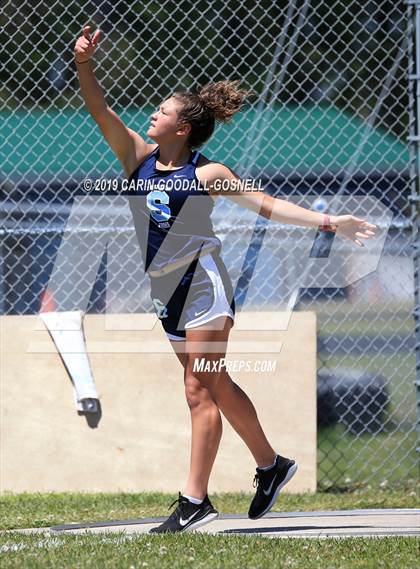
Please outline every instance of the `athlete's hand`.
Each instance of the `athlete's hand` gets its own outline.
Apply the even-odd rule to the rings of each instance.
[[[101,32],[98,28],[94,34],[92,38],[90,34],[91,30],[91,26],[84,26],[82,31],[83,35],[78,38],[75,45],[74,52],[74,56],[77,63],[83,63],[87,61],[92,57],[94,53],[98,43],[101,37]]]
[[[369,239],[375,235],[376,225],[369,223],[362,219],[351,215],[341,215],[339,216],[331,216],[331,224],[336,224],[337,226],[336,234],[345,239],[353,241],[360,247],[364,247],[363,240]]]

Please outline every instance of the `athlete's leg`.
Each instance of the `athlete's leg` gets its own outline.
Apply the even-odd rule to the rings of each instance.
[[[200,499],[204,498],[207,492],[207,484],[210,473],[217,451],[222,433],[222,423],[219,409],[210,394],[209,390],[201,384],[199,380],[191,374],[186,372],[187,365],[186,341],[170,341],[173,349],[184,369],[184,382],[186,399],[190,409],[192,430],[191,439],[190,473],[184,494]]]
[[[220,317],[202,327],[186,330],[186,351],[187,355],[185,371],[186,392],[192,415],[192,443],[190,473],[187,485],[186,493],[201,498],[206,494],[208,481],[218,448],[222,431],[222,425],[217,407],[221,410],[227,419],[249,448],[259,466],[267,466],[273,462],[276,453],[269,443],[261,427],[253,404],[245,393],[219,365],[220,359],[225,357],[227,343],[232,321],[227,317]],[[209,372],[200,368],[198,364],[202,360],[208,362]],[[217,342],[217,353],[212,352]],[[221,371],[215,371],[211,368],[216,368]],[[219,329],[222,323],[224,329]]]

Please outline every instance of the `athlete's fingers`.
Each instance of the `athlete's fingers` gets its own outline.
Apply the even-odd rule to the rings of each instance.
[[[89,41],[91,41],[90,34],[91,28],[92,27],[88,25],[83,27],[83,36]]]
[[[90,42],[84,38],[82,39],[81,40],[79,45],[83,48],[85,49],[89,48],[90,44]]]
[[[364,229],[373,230],[378,228],[374,225],[370,224],[366,222],[365,222],[361,224],[360,223],[360,227]]]
[[[369,222],[364,222],[363,225],[364,228],[371,230],[376,230],[377,228],[377,226],[373,224],[367,223]]]
[[[99,28],[94,34],[92,40],[93,47],[94,46],[96,46],[100,40],[101,38],[102,32]]]

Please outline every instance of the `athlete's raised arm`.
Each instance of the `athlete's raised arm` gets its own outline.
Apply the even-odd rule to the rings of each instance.
[[[321,228],[324,223],[324,214],[307,209],[283,199],[275,197],[253,187],[247,180],[243,180],[232,170],[223,164],[214,162],[202,166],[203,177],[211,195],[227,197],[239,205],[251,210],[268,219],[283,223],[307,227]],[[330,223],[339,236],[352,241],[363,248],[363,241],[374,236],[377,226],[352,215],[342,215],[336,216],[330,215]]]
[[[95,76],[92,63],[92,58],[101,37],[101,31],[97,30],[91,38],[91,26],[84,26],[81,36],[77,39],[74,50],[74,54],[82,93],[87,109],[99,127],[104,137],[122,165],[125,175],[129,176],[145,156],[155,148],[156,144],[148,144],[138,133],[127,127],[114,111],[107,105],[103,92]]]

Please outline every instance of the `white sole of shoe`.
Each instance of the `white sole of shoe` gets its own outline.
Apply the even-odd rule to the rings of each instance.
[[[289,470],[285,478],[281,484],[280,484],[276,490],[275,494],[273,495],[272,499],[267,507],[260,515],[256,517],[250,519],[258,519],[262,517],[271,509],[275,502],[280,491],[291,479],[296,473],[298,469],[298,465],[295,461],[295,463]]]
[[[218,518],[219,517],[219,513],[210,513],[204,518],[193,523],[184,530],[181,531],[184,532],[191,531],[200,527]]]

